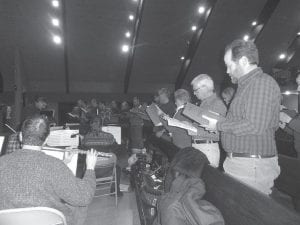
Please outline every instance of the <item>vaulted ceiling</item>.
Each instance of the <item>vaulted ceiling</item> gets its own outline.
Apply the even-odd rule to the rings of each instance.
[[[201,73],[206,73],[211,75],[217,84],[221,84],[227,78],[223,61],[224,46],[234,39],[241,38],[252,29],[251,23],[261,16],[262,11],[270,0],[157,0],[59,0],[61,6],[55,9],[51,4],[53,0],[0,0],[0,71],[3,77],[5,91],[12,91],[14,84],[14,73],[16,66],[20,68],[26,90],[30,92],[67,92],[71,93],[82,92],[115,93],[150,93],[160,87],[187,87],[194,76]],[[260,52],[261,65],[265,71],[270,72],[273,67],[278,64],[278,58],[279,54],[286,51],[295,39],[299,42],[297,34],[300,30],[300,0],[280,0],[267,19],[255,40]],[[212,7],[207,19],[201,28],[201,33],[195,40],[195,35],[200,30],[192,31],[191,26],[198,23],[202,15],[198,13],[198,7],[208,5]],[[286,63],[287,67],[300,67],[300,51],[298,43],[295,49],[294,57]],[[51,38],[56,34],[61,35],[63,39],[62,45],[56,45]],[[123,43],[134,44],[126,54],[120,50]],[[62,23],[59,29],[51,24],[52,17],[57,17]],[[133,35],[128,39],[124,35],[128,29]],[[136,17],[132,22],[128,18],[130,12]],[[15,62],[16,57],[20,59],[17,66]],[[180,56],[185,56],[185,60],[181,60]]]

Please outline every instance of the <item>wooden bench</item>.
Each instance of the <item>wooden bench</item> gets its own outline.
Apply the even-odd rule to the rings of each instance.
[[[214,168],[207,166],[203,172],[202,177],[206,185],[206,194],[204,198],[214,204],[221,212],[227,225],[300,225],[300,215],[294,211],[291,210],[280,204],[273,199],[241,183],[235,179]]]
[[[206,185],[206,193],[204,198],[216,206],[221,212],[227,225],[300,225],[300,215],[295,210],[288,208],[272,198],[242,183],[217,169],[208,166],[203,170],[202,178]],[[293,197],[299,197],[300,187],[300,167],[298,159],[279,155],[279,163],[281,167],[281,174],[278,178],[275,183],[276,188],[285,193]],[[173,144],[157,138],[152,138],[151,143],[169,155],[174,155],[169,152],[176,152],[179,150]]]
[[[279,163],[281,170],[281,172],[279,176],[275,181],[275,187],[282,192],[291,196],[295,206],[296,210],[300,213],[300,160],[298,159],[283,155],[279,155]]]

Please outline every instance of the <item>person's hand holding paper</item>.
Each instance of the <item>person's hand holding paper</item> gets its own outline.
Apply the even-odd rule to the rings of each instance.
[[[290,122],[292,118],[287,114],[284,112],[280,112],[280,122],[285,123],[289,123]]]
[[[212,132],[216,132],[217,131],[216,129],[216,125],[218,121],[218,120],[211,118],[205,115],[202,115],[202,119],[203,118],[209,121],[210,122],[206,125],[202,124],[204,125],[200,125],[202,126],[208,131]]]

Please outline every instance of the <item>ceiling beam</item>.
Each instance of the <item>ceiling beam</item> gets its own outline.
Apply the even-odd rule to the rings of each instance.
[[[208,10],[204,15],[199,18],[197,25],[197,29],[192,37],[190,42],[189,43],[187,50],[185,54],[185,59],[184,59],[179,73],[176,80],[175,85],[175,89],[177,89],[181,87],[186,77],[188,71],[193,60],[201,39],[203,31],[205,30],[209,16],[211,15],[211,12],[217,1],[218,0],[207,0],[205,5],[207,5]]]
[[[143,12],[145,1],[146,0],[139,0],[139,3],[137,7],[136,14],[136,18],[132,35],[132,37],[129,52],[126,69],[124,81],[124,92],[125,94],[129,92],[128,91],[130,80],[133,64],[135,53],[135,47],[138,39]]]
[[[66,0],[61,0],[62,6],[62,20],[63,24],[62,31],[63,49],[64,59],[64,65],[65,83],[65,90],[68,95],[70,93],[69,84],[69,67],[68,48],[68,32],[67,21],[66,4]]]
[[[264,6],[258,17],[257,21],[256,19],[257,25],[253,26],[251,32],[250,39],[256,41],[258,36],[261,34],[264,27],[271,17],[273,13],[277,7],[280,1],[281,0],[268,0]]]
[[[288,64],[292,59],[294,56],[296,52],[296,51],[300,49],[300,35],[296,34],[295,38],[292,40],[285,53],[286,54],[286,58],[279,61],[278,62],[274,67],[280,69],[288,69]]]

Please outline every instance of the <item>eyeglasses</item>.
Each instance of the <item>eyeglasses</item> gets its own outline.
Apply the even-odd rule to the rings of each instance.
[[[196,93],[202,88],[200,87],[198,88],[193,90],[194,93]]]

